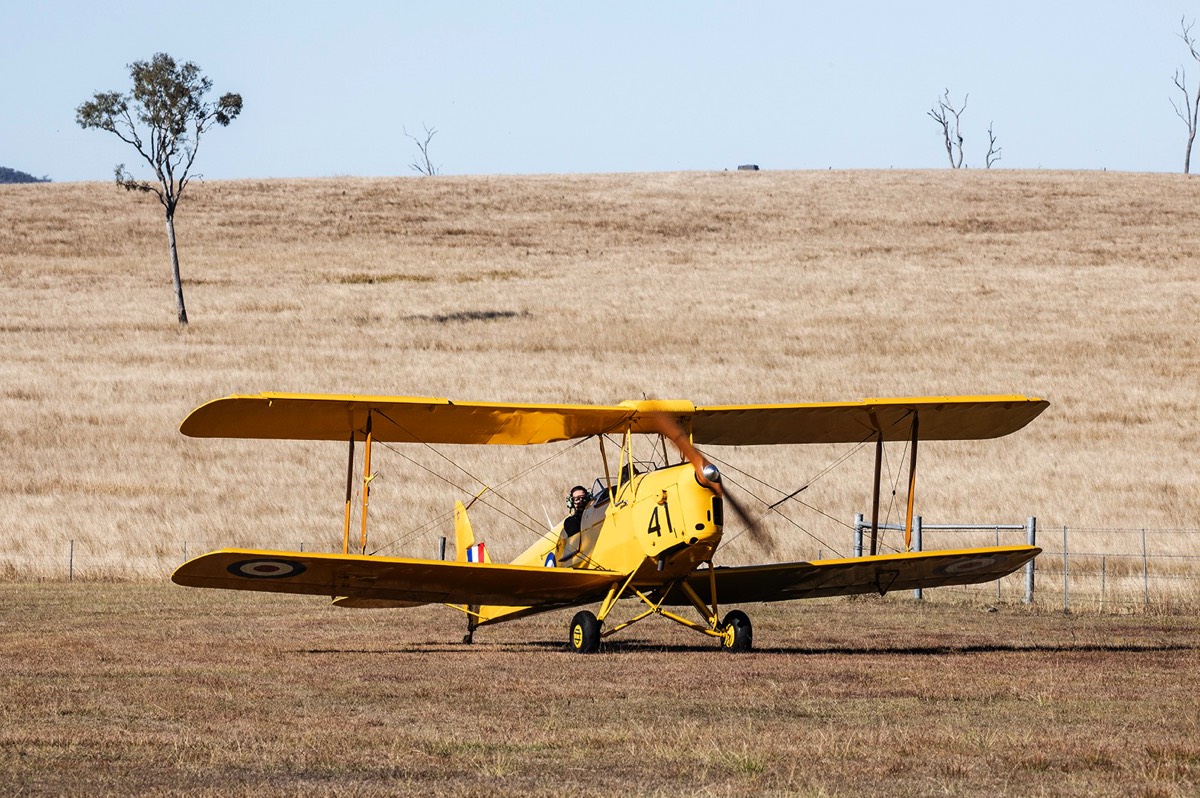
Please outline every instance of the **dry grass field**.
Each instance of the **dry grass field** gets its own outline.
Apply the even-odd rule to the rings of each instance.
[[[176,328],[160,208],[106,184],[0,186],[0,771],[8,794],[614,795],[863,795],[1195,795],[1200,781],[1200,735],[1194,710],[1200,642],[1193,594],[1137,615],[1071,614],[1019,606],[1019,587],[915,604],[903,596],[753,608],[758,655],[730,658],[666,623],[640,625],[599,658],[567,656],[561,613],[482,631],[472,650],[457,644],[461,620],[439,607],[396,613],[335,610],[316,600],[176,589],[164,578],[183,558],[223,545],[340,549],[345,460],[343,446],[183,439],[177,424],[195,405],[220,396],[261,390],[445,396],[456,399],[610,403],[645,396],[712,404],[833,400],[931,394],[1021,393],[1049,398],[1052,407],[1028,428],[1002,441],[922,445],[917,510],[929,522],[1040,523],[1048,549],[1061,526],[1152,529],[1153,554],[1192,553],[1200,520],[1196,398],[1200,393],[1200,198],[1185,176],[1001,171],[738,173],[215,182],[195,185],[177,220],[191,328]],[[471,516],[495,558],[511,556],[562,512],[564,490],[601,472],[596,443],[530,449],[377,447],[373,464],[371,548],[388,554],[432,556],[454,500],[494,487]],[[730,526],[723,563],[849,554],[853,513],[869,511],[872,451],[845,447],[714,449],[751,509],[811,485],[766,521],[779,544],[765,553]],[[889,521],[902,520],[904,449],[888,447]],[[76,552],[76,583],[63,583],[68,546]],[[1081,549],[1108,551],[1099,532]]]
[[[1184,798],[1200,791],[1200,722],[1194,709],[1200,669],[1200,625],[1195,616],[1071,616],[1010,607],[994,612],[875,598],[759,608],[755,613],[758,654],[729,655],[664,622],[637,628],[599,656],[583,657],[562,650],[568,612],[492,629],[468,650],[443,621],[450,611],[434,607],[405,614],[341,611],[313,598],[218,593],[154,584],[0,583],[0,765],[6,796],[211,796],[777,796],[948,795]]]
[[[174,323],[164,230],[158,204],[105,184],[0,186],[0,561],[11,575],[62,576],[71,539],[84,578],[165,574],[188,553],[229,544],[330,549],[340,547],[344,454],[341,446],[184,440],[177,424],[196,405],[219,396],[263,390],[445,396],[456,399],[610,403],[633,397],[686,398],[702,403],[816,401],[931,394],[1023,393],[1048,398],[1053,406],[1027,429],[1000,441],[923,446],[917,509],[928,522],[1018,523],[1035,514],[1042,527],[1200,528],[1196,398],[1200,393],[1200,199],[1185,176],[1000,171],[719,173],[214,182],[195,185],[177,217],[191,327],[182,333]],[[594,441],[583,446],[513,450],[377,450],[372,495],[372,549],[429,556],[448,527],[451,503],[490,483],[502,496],[475,510],[476,526],[497,556],[511,556],[561,512],[564,489],[601,472]],[[871,447],[763,447],[715,450],[754,507],[813,482],[806,492],[767,518],[780,541],[774,559],[848,553],[853,512],[869,510]],[[885,510],[890,521],[902,520],[904,450],[889,447],[886,479],[900,488]],[[756,561],[764,555],[731,533],[725,561]]]

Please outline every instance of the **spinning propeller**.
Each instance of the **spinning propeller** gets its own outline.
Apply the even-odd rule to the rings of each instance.
[[[697,482],[712,490],[730,506],[742,522],[747,526],[751,537],[758,545],[768,549],[774,546],[773,540],[763,526],[748,513],[742,505],[724,486],[719,469],[706,458],[692,443],[689,436],[679,423],[676,418],[666,413],[656,413],[653,417],[653,423],[658,432],[669,439],[682,456],[690,462],[695,470]]]

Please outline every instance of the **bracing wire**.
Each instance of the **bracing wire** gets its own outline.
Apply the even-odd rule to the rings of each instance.
[[[895,507],[899,481],[902,475],[903,464],[905,460],[911,440],[911,435],[906,440],[901,459],[898,463],[894,479],[892,480],[891,493],[884,521],[885,525],[890,524],[892,511]],[[878,543],[882,549],[884,536],[887,530],[881,528]],[[892,474],[885,449],[884,456],[887,472]],[[900,548],[892,546],[893,551],[899,552]],[[908,414],[900,418],[896,423],[900,423]]]
[[[794,491],[790,492],[779,488],[748,472],[707,453],[707,457],[721,466],[723,473],[733,471],[785,497],[773,505],[732,480],[728,480],[767,507],[767,511],[775,513],[817,542],[836,553],[840,553],[838,547],[832,546],[782,512],[777,507],[791,498],[804,507],[846,528],[853,528],[852,525],[799,498],[798,495],[822,478],[832,472],[876,437],[878,433],[872,432],[841,455]],[[890,521],[891,513],[894,508],[904,456],[902,458],[893,479],[885,523]],[[890,462],[885,447],[884,456],[887,473],[891,474]],[[910,413],[906,413],[894,422],[888,429],[901,423]],[[739,532],[730,538],[728,542],[734,542],[743,533]],[[903,455],[907,454],[909,442],[906,438]],[[879,543],[882,545],[882,533]]]
[[[579,445],[586,439],[582,439],[571,446],[534,465],[515,474],[494,486],[488,486],[479,479],[480,484],[489,487],[489,494],[494,494],[506,504],[516,510],[526,518],[529,522],[505,511],[494,503],[481,497],[479,501],[486,506],[519,526],[543,536],[547,535],[539,521],[498,491],[500,491],[540,467],[545,465]],[[447,521],[453,514],[452,510],[443,513],[375,549],[374,553],[399,545],[430,530]],[[431,470],[425,469],[465,494],[469,494],[469,491]],[[411,462],[415,462],[410,458],[400,455]]]
[[[818,543],[836,553],[841,553],[836,547],[832,546],[795,520],[784,514],[776,507],[768,506],[768,513],[764,513],[760,518],[772,512],[779,516]],[[755,494],[743,485],[731,479],[726,475],[724,479],[736,486],[738,490],[750,496],[761,503],[767,505],[766,501]],[[747,530],[743,529],[722,542],[727,545],[739,539]],[[800,502],[805,506],[837,522],[839,520],[806,503]],[[735,468],[739,472],[760,482],[765,485],[770,486],[745,472]]]
[[[846,522],[797,497],[799,493],[830,473],[860,450],[874,437],[874,433],[856,444],[838,457],[830,464],[804,483],[801,488],[789,494],[785,491],[750,473],[710,454],[706,453],[709,458],[721,466],[724,474],[733,471],[767,488],[785,496],[784,500],[793,499],[806,508],[821,515],[837,524],[851,528]],[[780,510],[778,502],[771,504],[736,482],[730,479],[741,490],[767,506],[768,513],[772,512],[791,524],[820,545],[840,554],[840,549],[830,544]],[[734,542],[743,533],[739,532],[728,541]]]
[[[788,498],[793,498],[802,491],[806,489],[831,472],[856,453],[874,437],[873,433],[840,456],[831,464],[822,470],[815,476],[803,483],[801,488],[789,494],[786,490],[777,487],[737,467],[706,452],[707,457],[720,465],[725,469],[730,469]],[[813,510],[817,509],[799,500],[796,500]],[[851,526],[838,519],[832,519],[845,526]],[[763,501],[763,503],[773,508],[775,506]]]
[[[548,534],[542,529],[539,521],[505,496],[499,491],[582,445],[594,436],[580,438],[568,446],[516,473],[494,486],[488,486],[486,482],[407,429],[383,412],[376,410],[380,415],[422,445],[482,486],[489,488],[491,493],[533,523],[528,523],[505,512],[494,504],[480,498],[481,503],[520,526],[537,533],[543,538]],[[403,543],[440,525],[453,515],[453,511],[448,511],[428,520],[417,527],[376,548],[373,554]],[[407,456],[385,442],[379,443],[408,461],[418,466],[465,494],[472,493],[449,479]],[[599,434],[607,438],[608,429]]]

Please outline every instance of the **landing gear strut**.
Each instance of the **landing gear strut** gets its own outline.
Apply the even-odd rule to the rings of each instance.
[[[611,635],[643,619],[656,614],[717,639],[723,650],[737,653],[751,651],[753,643],[753,630],[749,617],[742,610],[731,610],[720,620],[715,601],[710,608],[694,589],[683,581],[672,583],[655,600],[635,588],[631,591],[648,607],[644,611],[630,619],[602,631],[603,620],[628,585],[628,581],[618,589],[615,585],[601,606],[600,616],[586,610],[578,612],[570,623],[569,648],[576,653],[593,653],[598,651],[601,638]],[[668,592],[675,587],[679,587],[707,623],[697,623],[661,607]],[[710,584],[710,590],[715,594],[715,584]]]

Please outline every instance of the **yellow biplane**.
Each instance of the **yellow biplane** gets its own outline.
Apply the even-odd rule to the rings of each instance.
[[[342,608],[407,607],[440,602],[467,615],[467,643],[478,627],[560,608],[599,605],[576,613],[569,627],[569,648],[584,654],[598,650],[601,639],[655,614],[714,637],[725,650],[746,651],[753,645],[749,616],[736,608],[721,618],[718,606],[988,582],[1010,574],[1041,552],[1025,545],[914,552],[906,530],[904,552],[876,555],[881,457],[885,441],[904,441],[911,449],[906,529],[911,530],[918,441],[998,438],[1023,428],[1049,405],[1043,400],[1018,396],[929,397],[834,403],[697,407],[689,401],[630,400],[611,406],[455,402],[437,398],[263,393],[218,399],[196,408],[181,425],[181,433],[195,437],[342,441],[350,447],[341,554],[223,548],[188,561],[174,572],[173,582],[188,586],[329,596]],[[456,560],[438,560],[367,555],[367,524],[373,443],[530,445],[597,437],[604,469],[571,524],[554,527],[509,564],[493,563],[475,536],[462,501],[455,506]],[[876,453],[870,556],[741,566],[714,566],[729,507],[756,538],[763,535],[761,526],[730,494],[720,472],[695,446],[840,443],[874,444]],[[356,442],[362,442],[361,539],[350,546]],[[661,438],[665,464],[649,468],[634,459],[633,440],[643,434]],[[638,613],[606,627],[621,598],[640,601]],[[614,469],[604,442],[620,441]],[[696,609],[699,621],[678,614],[677,607]],[[679,455],[675,465],[667,461],[668,440]]]

